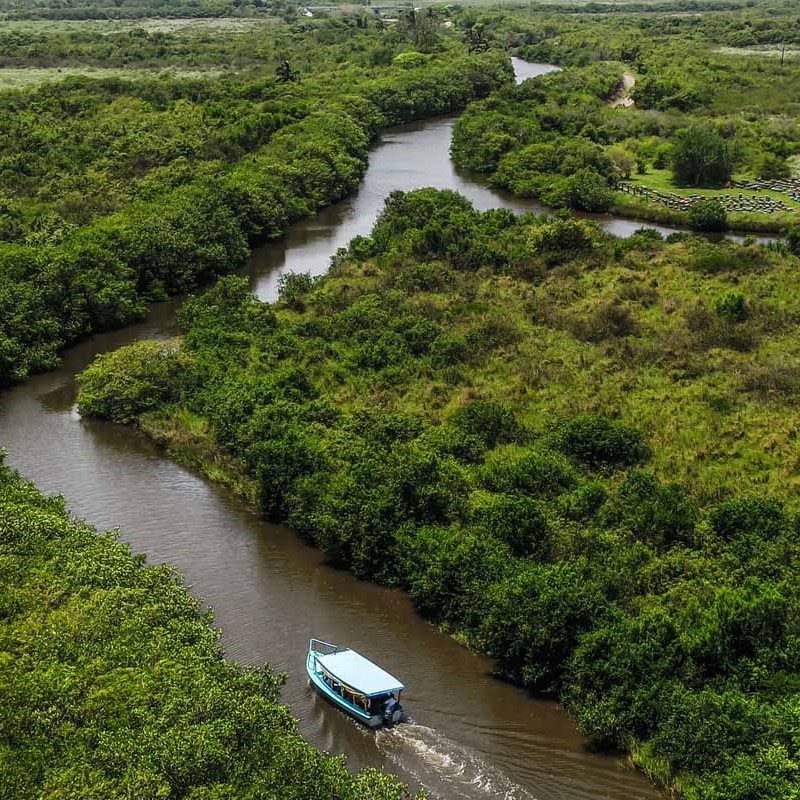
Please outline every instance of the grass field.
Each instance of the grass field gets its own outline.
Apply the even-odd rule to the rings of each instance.
[[[68,32],[95,33],[101,36],[133,30],[144,30],[150,33],[184,33],[189,34],[209,32],[223,32],[227,34],[245,33],[262,28],[282,24],[282,20],[274,17],[262,16],[256,17],[182,18],[154,18],[110,20],[2,20],[2,27],[4,33],[17,32],[51,33]]]
[[[787,47],[784,52],[782,48],[774,45],[759,47],[721,47],[713,51],[721,54],[730,55],[752,57],[761,57],[780,58],[783,54],[786,59],[800,57],[800,48],[794,47]]]
[[[193,69],[158,69],[75,67],[64,66],[48,68],[0,68],[0,91],[7,91],[35,86],[66,79],[75,76],[83,76],[93,78],[119,78],[134,79],[149,78],[165,75],[182,78],[217,77],[225,74],[226,70],[214,69],[205,70]]]

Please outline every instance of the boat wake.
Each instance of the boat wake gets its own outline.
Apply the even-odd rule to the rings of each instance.
[[[478,753],[449,739],[433,728],[411,722],[392,728],[382,728],[377,733],[377,746],[389,759],[408,772],[435,798],[442,791],[449,797],[462,797],[466,799],[492,797],[501,800],[537,800],[534,796],[510,780],[500,771],[486,763]]]

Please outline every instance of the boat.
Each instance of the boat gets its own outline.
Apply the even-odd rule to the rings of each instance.
[[[318,692],[357,720],[373,728],[393,725],[404,720],[404,709],[400,702],[400,696],[405,687],[399,680],[354,650],[316,639],[310,639],[306,667],[309,679]]]

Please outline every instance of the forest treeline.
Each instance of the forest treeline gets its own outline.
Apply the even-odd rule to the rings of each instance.
[[[357,576],[406,588],[422,613],[494,659],[499,673],[534,691],[559,696],[597,746],[626,749],[649,775],[691,800],[787,800],[797,791],[800,717],[800,584],[796,476],[788,462],[798,415],[791,405],[798,372],[775,360],[777,350],[796,351],[798,258],[786,248],[712,244],[683,234],[666,243],[652,230],[618,241],[587,221],[477,211],[452,191],[393,193],[369,238],[355,238],[324,278],[287,275],[276,307],[255,300],[243,278],[227,277],[180,309],[181,341],[141,343],[98,358],[80,378],[80,412],[139,425],[171,450],[200,467],[227,453],[228,480],[252,486],[263,514],[288,523]]]
[[[5,201],[0,220],[4,242],[0,243],[0,387],[56,365],[61,348],[83,336],[128,323],[142,315],[146,301],[183,291],[242,266],[253,242],[282,234],[289,223],[345,196],[357,186],[367,162],[368,146],[382,127],[459,109],[514,76],[507,55],[495,52],[469,56],[453,53],[447,58],[422,55],[370,73],[354,68],[284,85],[271,78],[233,84],[211,81],[69,81],[6,97],[2,137],[10,144],[0,163],[0,180],[15,199]],[[42,122],[42,112],[55,122],[52,127]]]
[[[798,43],[800,39],[798,9],[794,0],[679,0],[663,2],[589,3],[569,6],[545,3],[537,6],[513,7],[466,6],[460,9],[459,18],[465,21],[479,21],[491,38],[513,47],[543,44],[562,51],[570,64],[584,64],[618,48],[647,50],[648,32],[672,39],[690,39],[700,45],[754,46]],[[682,60],[675,58],[676,70],[681,68]]]
[[[396,780],[372,769],[351,775],[342,760],[317,752],[299,736],[296,722],[279,699],[283,679],[267,667],[245,667],[226,662],[209,612],[202,611],[170,566],[147,566],[110,532],[100,533],[69,514],[60,498],[47,498],[3,464],[0,452],[0,698],[0,796],[9,800],[32,800],[39,797],[234,798],[270,797],[279,800],[398,800],[410,796]]]

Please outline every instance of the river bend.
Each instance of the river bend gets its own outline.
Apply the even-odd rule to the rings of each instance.
[[[299,720],[302,733],[318,748],[347,755],[353,768],[369,765],[387,769],[440,798],[503,798],[515,800],[653,800],[660,796],[641,775],[622,767],[614,757],[590,753],[574,725],[556,703],[531,699],[524,691],[490,677],[491,663],[468,651],[421,619],[403,593],[364,583],[327,565],[321,555],[285,528],[266,523],[236,497],[171,461],[133,429],[78,417],[74,376],[98,354],[141,339],[157,339],[174,335],[176,300],[154,306],[143,323],[86,341],[67,351],[62,367],[0,395],[0,443],[8,452],[7,461],[48,493],[63,493],[71,510],[101,528],[119,526],[121,538],[153,563],[170,562],[184,574],[192,592],[214,609],[227,657],[248,664],[268,662],[289,675],[283,697]],[[534,203],[511,198],[454,169],[448,155],[453,118],[445,117],[392,129],[374,147],[363,183],[355,195],[292,227],[285,238],[255,250],[248,266],[254,290],[264,299],[274,299],[279,274],[286,270],[324,273],[333,254],[354,236],[368,233],[389,191],[430,186],[458,190],[482,209],[501,206],[520,211],[540,208]],[[308,639],[313,636],[353,646],[399,675],[409,686],[405,701],[414,723],[375,733],[361,727],[318,698],[307,685],[303,666]],[[554,68],[514,60],[518,79],[536,76]],[[606,219],[603,226],[623,235],[641,227],[640,223]]]

